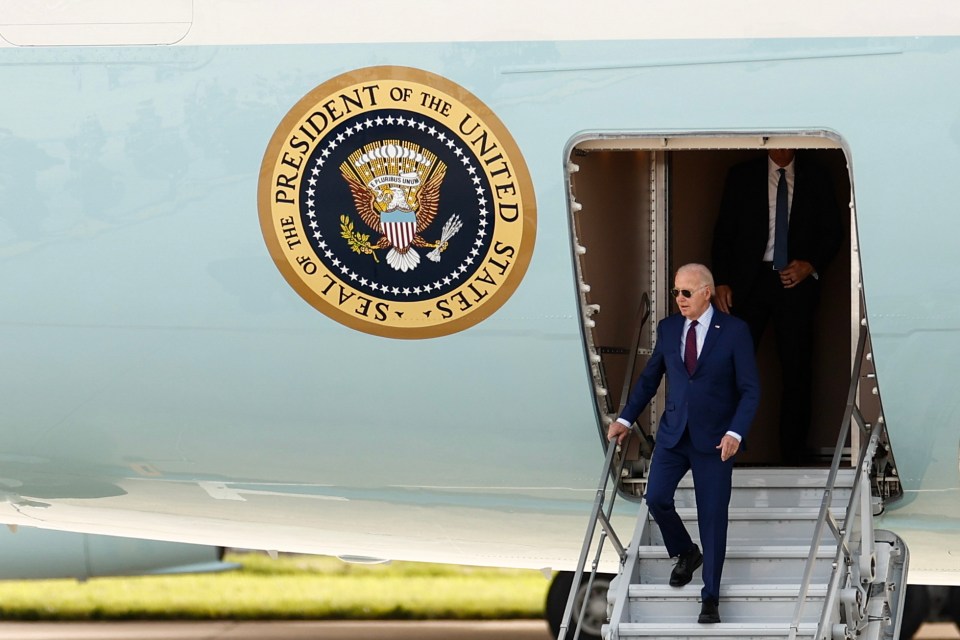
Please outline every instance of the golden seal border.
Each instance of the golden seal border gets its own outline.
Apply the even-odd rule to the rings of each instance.
[[[258,207],[261,231],[273,261],[289,285],[312,307],[337,322],[355,330],[384,337],[406,339],[420,339],[445,336],[473,327],[495,313],[513,295],[525,275],[533,253],[536,237],[536,204],[532,181],[525,160],[509,130],[489,107],[465,88],[444,77],[421,69],[399,66],[374,66],[345,72],[322,83],[303,96],[287,113],[278,125],[265,150],[258,179]],[[322,101],[347,87],[372,81],[393,81],[414,83],[442,92],[456,100],[477,117],[497,138],[505,152],[513,170],[513,177],[518,186],[523,214],[520,244],[511,270],[504,280],[491,294],[490,300],[475,309],[456,316],[445,322],[423,327],[401,327],[367,321],[341,309],[316,293],[289,262],[287,249],[277,235],[272,201],[276,163],[288,139],[303,116]]]

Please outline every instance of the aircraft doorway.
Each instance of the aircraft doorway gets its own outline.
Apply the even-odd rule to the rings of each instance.
[[[820,276],[821,290],[816,319],[811,429],[807,445],[829,465],[843,417],[860,314],[859,261],[855,259],[855,229],[851,214],[852,190],[845,153],[836,138],[828,135],[758,136],[635,136],[582,138],[571,145],[568,170],[574,253],[584,321],[583,334],[601,433],[619,410],[625,391],[629,355],[639,335],[636,377],[653,347],[656,322],[677,309],[668,294],[676,267],[693,261],[711,266],[713,232],[728,169],[735,164],[761,155],[771,148],[796,148],[826,169],[831,179],[841,218],[843,240],[840,251]],[[780,368],[770,325],[757,352],[763,389],[760,408],[746,448],[738,456],[738,465],[780,465],[779,426]],[[654,434],[662,405],[662,391],[637,423]],[[638,309],[651,310],[643,325],[638,327]],[[627,455],[643,465],[645,459],[634,450]]]

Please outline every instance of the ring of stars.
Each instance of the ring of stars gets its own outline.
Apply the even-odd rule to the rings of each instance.
[[[358,121],[327,141],[310,170],[306,199],[308,223],[318,250],[318,257],[322,254],[330,266],[338,270],[344,279],[375,292],[400,296],[420,295],[424,293],[437,292],[454,283],[470,269],[471,265],[478,259],[488,233],[487,229],[489,213],[483,185],[477,169],[456,139],[447,135],[433,126],[412,116],[408,117],[387,115],[367,118]],[[315,200],[318,178],[332,152],[349,137],[360,131],[373,128],[384,124],[406,126],[429,135],[451,150],[464,166],[474,186],[479,216],[478,228],[471,250],[465,259],[445,276],[434,282],[412,287],[400,287],[383,284],[361,276],[351,269],[334,254],[318,225]]]

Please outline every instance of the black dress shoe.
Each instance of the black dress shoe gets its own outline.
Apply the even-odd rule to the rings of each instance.
[[[702,553],[695,543],[692,548],[679,556],[678,561],[671,574],[669,584],[674,587],[681,587],[689,583],[692,579],[694,571],[701,566],[703,559]]]
[[[718,604],[711,600],[703,600],[702,607],[698,619],[698,623],[704,624],[719,623],[721,622],[718,609]]]

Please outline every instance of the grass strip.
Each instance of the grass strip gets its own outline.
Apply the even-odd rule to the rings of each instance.
[[[71,580],[20,581],[0,582],[0,619],[30,621],[127,620],[154,620],[439,619],[515,619],[543,617],[548,582],[539,571],[477,568],[446,565],[398,562],[387,565],[352,565],[328,557],[283,555],[276,559],[257,553],[228,553],[224,561],[241,563],[242,569],[225,573],[121,578],[98,578],[82,583]]]

